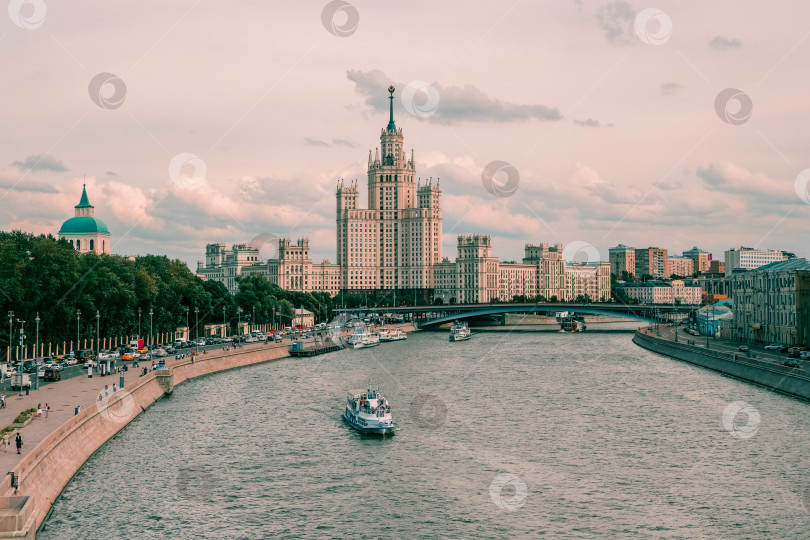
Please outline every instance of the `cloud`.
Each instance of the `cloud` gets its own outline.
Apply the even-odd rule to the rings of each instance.
[[[599,7],[596,12],[596,19],[598,24],[605,33],[608,40],[613,43],[630,42],[633,35],[633,26],[636,13],[631,3],[621,0],[616,0]]]
[[[532,119],[543,120],[558,120],[563,118],[558,108],[541,105],[517,104],[503,101],[490,97],[474,85],[467,84],[462,87],[450,86],[446,88],[435,82],[432,86],[439,95],[439,103],[434,113],[424,118],[426,121],[442,124],[449,124],[466,121],[489,123],[523,121]],[[350,70],[347,74],[348,79],[355,83],[355,91],[365,98],[365,103],[378,113],[387,113],[389,109],[389,101],[385,90],[392,81],[378,69],[367,72]],[[408,114],[401,105],[401,100],[395,98],[394,105],[399,114]],[[395,85],[400,91],[406,86],[400,82]]]
[[[349,140],[333,138],[331,143],[326,141],[321,140],[310,137],[305,137],[305,144],[310,146],[323,147],[327,147],[340,146],[345,147],[354,148],[357,146]]]
[[[684,87],[680,84],[675,82],[669,82],[661,85],[662,95],[673,95],[677,91]]]
[[[36,171],[61,172],[70,171],[62,162],[52,156],[46,155],[32,155],[21,161],[15,161],[10,165],[21,170]]]
[[[0,188],[4,188],[12,191],[42,193],[57,193],[58,191],[53,185],[36,181],[26,176],[21,177],[12,170],[0,172]]]
[[[334,138],[332,140],[333,145],[338,146],[343,146],[353,148],[357,147],[356,146],[356,145],[350,141],[342,139],[338,139]]]
[[[106,174],[108,176],[118,177],[119,176],[116,172],[112,171],[106,171],[105,175]]]
[[[305,144],[311,146],[324,147],[328,147],[329,145],[327,142],[312,138],[313,137],[306,137],[305,140]]]
[[[577,119],[573,120],[574,124],[579,125],[585,127],[603,127],[600,121],[589,118],[585,120],[579,120]],[[614,123],[604,124],[604,127],[614,127]]]
[[[731,39],[724,36],[719,35],[712,38],[709,42],[709,46],[715,49],[721,50],[730,49],[736,49],[741,48],[742,44],[741,40],[735,38]]]
[[[697,168],[696,174],[710,191],[715,191],[730,194],[744,195],[755,199],[760,210],[764,203],[768,202],[780,204],[790,204],[799,202],[793,190],[793,182],[779,181],[759,172],[752,172],[742,167],[726,162],[717,164],[712,163],[707,166]]]

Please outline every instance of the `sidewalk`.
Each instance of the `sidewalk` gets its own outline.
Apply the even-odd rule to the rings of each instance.
[[[41,387],[39,390],[31,390],[29,395],[19,396],[19,391],[6,395],[6,409],[0,409],[0,428],[9,426],[18,414],[27,409],[32,408],[36,409],[39,403],[44,409],[46,402],[52,407],[47,419],[44,413],[24,427],[9,432],[9,441],[13,444],[4,452],[0,451],[0,471],[11,471],[23,456],[40,442],[50,433],[74,416],[76,406],[80,406],[82,410],[95,406],[98,395],[104,392],[104,386],[108,385],[111,394],[113,384],[119,387],[120,375],[124,375],[125,387],[134,383],[139,378],[143,365],[148,367],[145,361],[140,368],[131,368],[126,372],[101,377],[95,373],[92,378],[78,376]],[[23,439],[22,455],[17,455],[14,441],[18,431]]]

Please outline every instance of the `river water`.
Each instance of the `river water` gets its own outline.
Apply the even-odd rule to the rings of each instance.
[[[450,344],[444,332],[411,335],[407,341],[304,359],[287,359],[188,381],[151,407],[93,455],[62,493],[38,538],[48,539],[85,538],[497,538],[554,535],[566,537],[697,538],[805,537],[810,523],[810,456],[810,406],[805,403],[637,348],[628,334],[480,333],[467,342]],[[369,381],[389,398],[401,431],[386,438],[363,436],[340,421],[347,389],[366,387]]]

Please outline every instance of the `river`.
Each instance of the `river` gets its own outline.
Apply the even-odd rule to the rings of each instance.
[[[450,344],[445,332],[412,334],[408,340],[357,351],[348,350],[308,359],[286,359],[187,381],[151,407],[94,454],[66,487],[40,533],[41,539],[92,538],[495,538],[555,535],[567,537],[684,538],[804,537],[810,522],[810,480],[806,475],[810,458],[810,405],[634,346],[630,334],[478,333],[468,342]],[[390,399],[400,431],[385,438],[362,436],[341,421],[347,389],[367,387],[369,381]]]

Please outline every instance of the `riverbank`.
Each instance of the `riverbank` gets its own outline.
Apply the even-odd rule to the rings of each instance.
[[[650,328],[638,329],[633,339],[635,344],[651,351],[715,371],[795,397],[810,401],[810,376],[804,368],[789,368],[770,358],[751,357],[742,353],[725,350],[713,350],[695,344],[696,340],[672,340],[672,332],[660,336],[656,335]]]
[[[0,538],[19,538],[32,539],[65,486],[93,453],[137,416],[163,396],[172,392],[175,386],[187,380],[215,373],[289,357],[289,341],[277,344],[260,344],[248,345],[226,351],[222,349],[197,356],[193,363],[190,356],[180,360],[172,359],[167,362],[167,369],[154,371],[140,377],[138,369],[130,369],[125,375],[125,386],[112,394],[112,385],[120,383],[117,376],[69,379],[49,386],[51,393],[47,396],[28,396],[24,399],[47,401],[54,404],[49,418],[39,418],[21,430],[24,442],[22,457],[11,453],[1,455],[9,472],[0,483]],[[97,397],[107,384],[111,394],[97,402]],[[403,325],[404,331],[413,331],[412,325]],[[76,405],[80,406],[79,415],[74,414]]]

